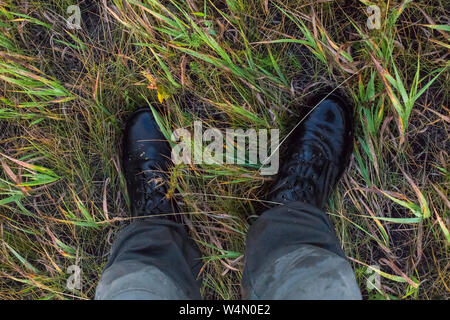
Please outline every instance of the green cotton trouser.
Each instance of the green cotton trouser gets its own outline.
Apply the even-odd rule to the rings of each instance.
[[[277,206],[266,211],[252,224],[247,235],[244,270],[242,280],[242,298],[251,300],[264,299],[270,300],[291,299],[361,299],[361,295],[352,269],[340,246],[329,218],[324,211],[304,203],[295,202],[290,204]],[[143,300],[164,299],[201,299],[200,291],[201,281],[198,277],[202,264],[201,255],[195,243],[189,238],[184,226],[168,220],[155,217],[140,221],[135,221],[120,231],[112,247],[110,256],[96,290],[96,299]]]

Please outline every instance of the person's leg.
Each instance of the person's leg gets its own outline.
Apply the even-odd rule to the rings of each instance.
[[[201,299],[200,290],[200,280],[196,280],[201,268],[201,255],[195,243],[189,239],[184,226],[171,220],[176,215],[177,209],[175,203],[166,197],[167,192],[168,170],[170,158],[170,149],[149,109],[140,109],[134,113],[127,123],[124,135],[123,166],[131,207],[131,215],[137,219],[120,232],[115,241],[108,261],[96,290],[96,299]]]
[[[282,205],[264,212],[251,227],[247,235],[247,242],[245,255],[246,261],[242,282],[243,298],[248,299],[361,299],[361,295],[355,280],[354,274],[340,246],[328,217],[325,212],[313,206],[300,202],[294,202],[286,205]]]
[[[179,224],[166,219],[150,218],[145,220],[134,222],[122,230],[114,242],[109,259],[97,287],[96,299],[101,300],[124,299],[201,299],[200,292],[200,280],[195,280],[201,268],[201,257],[198,249],[194,242],[189,238],[183,226]]]
[[[281,169],[270,200],[281,205],[264,212],[251,227],[247,236],[247,245],[245,255],[246,262],[242,281],[243,297],[247,299],[361,299],[361,295],[355,280],[354,274],[340,246],[329,218],[322,209],[345,168],[351,153],[353,140],[352,129],[352,116],[350,106],[338,97],[334,96],[324,100],[311,110],[304,122],[294,130],[289,142],[289,158]]]

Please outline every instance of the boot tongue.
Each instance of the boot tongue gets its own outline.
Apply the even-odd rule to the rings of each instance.
[[[288,203],[294,201],[300,201],[313,204],[319,207],[323,207],[329,195],[327,190],[331,190],[330,185],[336,177],[336,168],[334,164],[327,159],[324,153],[323,145],[315,140],[302,141],[303,146],[300,152],[292,155],[290,160],[286,165],[287,171],[287,175],[278,182],[274,187],[272,200],[283,203]]]
[[[170,206],[170,200],[166,198],[167,188],[167,174],[160,170],[152,168],[140,172],[139,182],[140,186],[138,190],[138,199],[135,206],[140,215],[146,215],[162,213]]]

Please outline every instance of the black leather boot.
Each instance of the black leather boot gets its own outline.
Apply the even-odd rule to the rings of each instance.
[[[294,131],[288,141],[288,159],[280,170],[278,179],[271,194],[270,201],[285,203],[299,201],[314,205],[322,209],[325,205],[335,186],[348,164],[353,145],[353,111],[350,104],[337,95],[330,95],[309,113],[303,121]],[[314,98],[314,105],[319,102],[325,95]]]
[[[169,144],[159,129],[151,111],[147,108],[143,108],[134,112],[127,122],[124,134],[123,143],[123,165],[131,206],[132,216],[137,216],[167,214],[175,212],[175,208],[171,200],[166,197],[168,176],[167,171],[171,162],[170,158],[171,154],[171,150]]]

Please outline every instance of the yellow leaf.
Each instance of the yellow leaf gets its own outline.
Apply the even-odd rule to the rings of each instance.
[[[162,102],[170,97],[170,94],[166,91],[164,87],[158,87],[158,89],[157,96],[160,103],[162,103]]]
[[[147,88],[151,89],[156,90],[157,88],[156,80],[154,78],[150,73],[146,71],[142,71],[143,76],[148,80],[149,84],[147,87]]]

